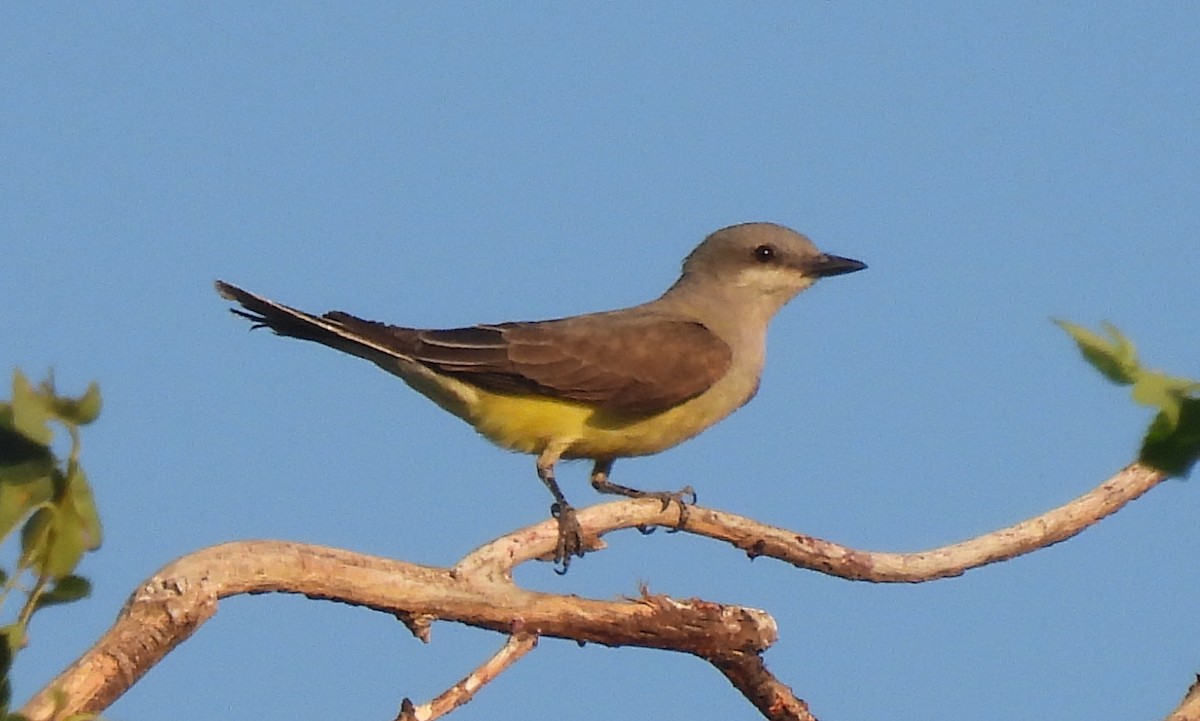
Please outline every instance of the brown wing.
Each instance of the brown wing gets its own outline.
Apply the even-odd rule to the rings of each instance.
[[[238,303],[249,312],[232,311],[279,334],[317,342],[370,360],[390,369],[395,358],[412,360],[486,390],[505,393],[534,392],[556,398],[593,403],[610,410],[635,414],[649,414],[665,410],[704,392],[727,373],[732,359],[730,348],[701,323],[656,315],[640,309],[595,314],[551,321],[489,325],[443,330],[418,330],[369,321],[341,312],[331,312],[319,317],[272,301],[218,280],[216,287],[222,296]]]
[[[726,373],[732,360],[730,348],[703,325],[697,322],[619,311],[551,321],[489,325],[443,330],[416,330],[363,321],[347,314],[331,313],[324,316],[381,344],[386,334],[399,352],[443,373],[488,390],[506,393],[534,392],[551,397],[598,404],[606,409],[637,414],[661,411],[701,394]]]

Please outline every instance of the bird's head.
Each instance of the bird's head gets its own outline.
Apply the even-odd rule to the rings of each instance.
[[[683,273],[677,286],[683,284],[719,295],[728,295],[751,298],[759,297],[771,300],[771,313],[822,277],[851,273],[866,268],[865,264],[859,261],[821,252],[806,236],[780,225],[770,223],[754,222],[726,227],[711,234],[687,256],[683,263]]]

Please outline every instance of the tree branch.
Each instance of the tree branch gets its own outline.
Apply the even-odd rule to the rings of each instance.
[[[817,721],[804,701],[795,696],[791,688],[774,677],[766,668],[761,656],[755,653],[735,652],[706,658],[770,721]]]
[[[924,551],[904,553],[864,551],[759,522],[738,515],[698,506],[690,507],[688,517],[681,530],[730,543],[752,557],[769,556],[800,567],[851,580],[879,582],[921,582],[960,575],[967,570],[1016,557],[1068,539],[1123,507],[1168,477],[1161,472],[1135,462],[1093,490],[1064,505],[1014,525],[961,542]],[[454,569],[463,573],[502,573],[522,562],[544,556],[552,550],[557,528],[551,520],[495,540],[465,557]],[[585,534],[606,533],[617,529],[653,525],[675,528],[679,513],[673,506],[665,510],[657,500],[632,500],[590,507],[578,512]]]
[[[1010,559],[1058,543],[1074,536],[1136,499],[1167,478],[1166,474],[1135,462],[1093,490],[1064,505],[1019,523],[961,542],[924,551],[901,553],[863,551],[717,511],[694,509],[684,530],[728,542],[747,552],[750,557],[767,556],[779,559],[800,567],[847,579],[877,582],[922,582],[960,575],[970,569]]]
[[[454,621],[511,635],[510,646],[438,699],[418,709],[409,702],[401,713],[431,719],[437,708],[451,709],[530,649],[539,635],[617,646],[629,645],[685,652],[708,660],[769,719],[812,719],[805,704],[766,670],[760,655],[777,637],[774,619],[755,609],[645,594],[636,599],[614,602],[526,591],[512,583],[512,567],[553,553],[558,526],[552,519],[514,532],[480,547],[451,568],[430,567],[306,544],[266,541],[230,543],[202,550],[173,562],[143,584],[123,608],[114,626],[87,652],[28,702],[21,712],[34,721],[102,711],[216,612],[219,599],[242,593],[285,592],[372,608],[398,616],[417,637],[427,638],[431,620]],[[797,566],[848,579],[881,582],[917,582],[958,575],[969,569],[1010,558],[1068,539],[1164,481],[1164,474],[1135,463],[1080,498],[1030,520],[956,544],[916,553],[889,553],[858,550],[711,509],[693,507],[682,530],[728,542],[754,556],[771,556]],[[601,547],[600,536],[615,529],[652,525],[675,526],[679,512],[652,499],[619,501],[581,510],[578,517],[591,548]]]
[[[92,648],[27,703],[22,712],[32,719],[64,718],[74,713],[96,713],[106,708],[152,667],[215,613],[219,599],[243,593],[285,592],[370,608],[411,619],[424,616],[506,633],[527,633],[616,646],[628,645],[679,651],[701,655],[713,649],[734,649],[754,653],[765,649],[778,637],[774,621],[765,612],[742,607],[650,597],[621,601],[603,601],[527,591],[505,581],[305,544],[269,541],[227,543],[197,552],[167,565],[140,588],[122,610],[114,626]],[[56,709],[56,689],[67,703]]]
[[[445,692],[426,704],[415,706],[406,698],[402,703],[401,712],[395,721],[432,721],[469,702],[481,687],[493,680],[536,646],[538,637],[528,633],[518,633],[509,637],[504,646],[491,658],[477,669]]]
[[[1186,693],[1180,705],[1166,717],[1165,721],[1200,721],[1200,674],[1198,674]]]

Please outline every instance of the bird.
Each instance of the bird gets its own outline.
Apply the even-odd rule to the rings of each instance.
[[[661,500],[665,511],[672,501],[680,506],[678,529],[686,522],[688,504],[697,500],[691,486],[675,492],[642,491],[609,480],[615,460],[658,453],[694,437],[743,406],[757,393],[764,364],[768,324],[781,308],[820,279],[866,269],[864,262],[820,251],[805,235],[775,223],[753,222],[728,226],[710,234],[684,259],[680,276],[659,298],[627,308],[541,321],[504,322],[446,329],[413,328],[366,320],[338,310],[315,316],[219,280],[214,283],[220,296],[241,306],[230,311],[280,335],[310,341],[369,360],[469,425],[498,447],[535,456],[537,476],[555,498],[550,510],[559,525],[554,557],[556,572],[565,573],[573,557],[583,557],[585,549],[576,511],[558,486],[554,468],[560,460],[591,459],[591,484],[598,492]]]

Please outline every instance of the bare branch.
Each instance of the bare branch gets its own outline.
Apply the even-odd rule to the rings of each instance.
[[[725,675],[736,688],[770,721],[816,721],[805,702],[795,696],[791,688],[776,679],[766,668],[760,654],[735,652],[706,659]]]
[[[921,582],[960,575],[970,569],[1013,558],[1060,542],[1076,535],[1145,493],[1169,476],[1136,462],[1125,468],[1093,490],[1062,506],[1030,519],[962,542],[924,551],[897,553],[863,551],[717,511],[694,508],[684,530],[728,542],[746,551],[751,557],[766,556],[777,558],[797,566],[848,579],[878,582]]]
[[[113,626],[98,643],[27,703],[22,712],[34,721],[102,711],[168,653],[214,615],[219,599],[241,593],[290,592],[413,617],[430,616],[509,634],[526,633],[615,646],[628,645],[679,651],[703,656],[717,648],[758,653],[777,639],[775,623],[767,613],[753,609],[701,602],[632,600],[604,601],[534,592],[479,576],[470,577],[440,569],[305,544],[270,541],[253,541],[225,544],[200,551],[169,564],[134,593]],[[56,690],[66,703],[56,708]]]
[[[490,659],[462,680],[427,704],[414,707],[409,704],[402,704],[402,711],[395,721],[432,721],[469,702],[480,688],[493,680],[536,646],[538,638],[535,634],[518,633],[509,637],[504,646]]]
[[[1166,717],[1165,721],[1200,721],[1200,674],[1198,674],[1186,693],[1180,705]]]
[[[682,530],[727,542],[745,551],[750,557],[769,556],[796,566],[848,579],[878,582],[920,582],[960,575],[967,570],[1016,557],[1068,539],[1131,502],[1167,478],[1166,474],[1135,462],[1093,490],[1064,505],[1020,523],[958,543],[928,550],[906,553],[863,551],[714,509],[692,506]],[[495,578],[506,578],[513,566],[552,552],[557,528],[551,520],[507,535],[472,552],[455,567],[456,571],[469,574],[482,573]],[[664,511],[656,500],[630,500],[590,507],[579,512],[578,517],[585,534],[597,535],[621,528],[654,525],[675,528],[679,513],[672,507]]]
[[[527,651],[537,635],[616,646],[629,645],[685,652],[710,661],[769,719],[812,719],[805,704],[767,671],[759,654],[778,637],[773,619],[763,611],[696,600],[681,601],[658,595],[616,602],[533,592],[515,586],[511,573],[513,566],[554,552],[557,524],[550,520],[515,532],[480,547],[450,569],[430,567],[310,545],[270,541],[231,543],[199,551],[165,566],[133,595],[106,636],[26,704],[21,712],[34,721],[102,711],[215,613],[220,598],[243,593],[285,592],[368,607],[395,615],[424,641],[432,620],[454,621],[511,635],[510,646],[451,690],[419,709],[407,702],[401,717],[429,719],[458,705]],[[858,550],[712,509],[693,507],[682,530],[728,542],[754,556],[771,556],[798,566],[849,579],[882,582],[917,582],[958,575],[969,569],[1010,558],[1065,540],[1122,507],[1165,479],[1164,474],[1135,463],[1080,498],[1027,521],[953,545],[914,553],[889,553]],[[675,526],[679,510],[664,510],[658,500],[629,500],[583,509],[578,516],[589,548],[602,548],[601,535],[616,529],[650,525]],[[1191,693],[1171,721],[1200,721]]]

